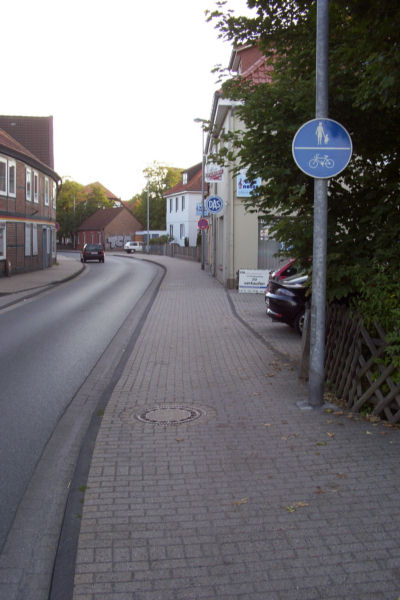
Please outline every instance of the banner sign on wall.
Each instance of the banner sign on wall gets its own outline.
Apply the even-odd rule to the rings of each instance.
[[[240,269],[239,272],[239,293],[264,293],[269,279],[269,270],[248,270]]]
[[[224,178],[224,167],[221,166],[214,163],[207,163],[205,167],[205,181],[208,183],[218,183],[223,182]]]
[[[250,197],[252,191],[261,185],[261,178],[258,178],[254,181],[249,181],[247,178],[247,169],[244,169],[238,172],[237,179],[237,197]]]

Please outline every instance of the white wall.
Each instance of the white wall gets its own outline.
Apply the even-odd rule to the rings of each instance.
[[[197,236],[197,224],[199,217],[196,216],[196,203],[201,201],[201,193],[189,192],[182,192],[176,195],[166,198],[166,215],[167,231],[169,236],[171,224],[173,227],[174,242],[184,247],[185,237],[189,237],[189,246],[196,246]],[[185,230],[181,238],[181,225]],[[184,197],[184,208],[182,211],[182,197]],[[172,199],[172,210],[170,210],[170,202]]]

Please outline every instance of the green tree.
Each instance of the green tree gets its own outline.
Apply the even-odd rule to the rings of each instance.
[[[58,234],[59,238],[64,237],[72,238],[80,224],[88,217],[100,208],[108,208],[113,206],[113,202],[108,199],[102,187],[97,185],[91,186],[90,190],[86,191],[84,186],[72,180],[66,180],[62,185],[58,193],[57,200],[57,221],[59,224],[59,229]]]
[[[143,172],[148,182],[149,204],[149,213],[150,229],[155,230],[165,230],[166,226],[166,202],[162,195],[180,181],[182,169],[172,167],[168,167],[158,162],[154,161],[152,165],[146,168]],[[140,194],[136,194],[128,203],[132,208],[132,212],[145,228],[147,225],[147,185]]]
[[[331,0],[329,4],[330,18],[329,89],[329,116],[343,124],[351,133],[354,149],[353,158],[346,170],[329,184],[328,241],[328,297],[340,298],[358,290],[361,282],[373,278],[375,271],[381,282],[385,272],[397,273],[396,280],[400,281],[400,263],[398,259],[400,247],[399,157],[398,142],[400,134],[399,87],[400,57],[400,5],[387,0],[377,3],[370,0]],[[246,127],[243,131],[221,136],[223,148],[214,159],[240,167],[248,167],[248,178],[261,177],[264,183],[247,202],[247,210],[256,211],[265,218],[277,238],[308,266],[312,252],[313,180],[305,175],[295,166],[291,151],[292,138],[301,124],[315,117],[315,68],[316,2],[287,0],[248,0],[247,5],[255,11],[254,17],[236,16],[220,2],[220,9],[208,14],[208,19],[214,21],[220,36],[236,45],[257,43],[273,68],[272,82],[256,86],[240,78],[228,79],[223,85],[224,96],[243,102],[237,109]]]
[[[58,234],[59,238],[66,237],[71,239],[79,224],[79,217],[77,213],[77,207],[84,199],[85,195],[84,190],[84,186],[74,181],[66,180],[59,190],[57,197],[57,205],[56,216],[59,227]]]

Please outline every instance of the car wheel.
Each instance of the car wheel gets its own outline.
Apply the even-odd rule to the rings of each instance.
[[[296,331],[301,335],[302,335],[304,326],[305,317],[305,313],[304,311],[300,313],[296,316],[296,317],[293,324]]]

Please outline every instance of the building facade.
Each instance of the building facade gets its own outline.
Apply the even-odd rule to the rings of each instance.
[[[4,129],[0,129],[0,277],[40,269],[51,267],[56,259],[56,205],[57,189],[61,179],[50,165],[43,162],[32,152]],[[52,143],[42,155],[52,164]],[[18,135],[17,122],[15,124],[11,130]],[[23,117],[24,126],[29,121],[29,117]],[[14,123],[11,117],[1,117]],[[30,144],[28,135],[25,139],[26,143]]]
[[[166,200],[166,216],[167,234],[172,238],[173,242],[181,246],[189,246],[194,247],[197,245],[198,225],[198,221],[201,215],[202,193],[202,164],[200,163],[182,172],[182,180],[163,195]]]
[[[231,168],[225,167],[223,176],[218,181],[210,182],[210,194],[219,196],[223,201],[223,211],[209,217],[208,254],[211,273],[227,288],[233,288],[237,286],[239,271],[243,269],[265,269],[267,265],[261,260],[263,240],[267,237],[256,213],[250,213],[245,210],[243,199],[251,194],[251,185],[247,182],[245,170],[233,176]],[[244,126],[237,114],[236,108],[241,104],[224,97],[220,91],[214,93],[210,119],[210,129],[214,134],[208,136],[206,144],[206,154],[220,150],[218,139],[221,134],[243,130]],[[229,70],[256,84],[270,81],[270,76],[263,56],[256,46],[236,48],[232,53],[229,66]],[[273,241],[274,253],[277,248]]]
[[[84,221],[77,230],[76,235],[76,248],[81,250],[86,243],[101,243],[106,250],[119,248],[123,248],[126,241],[137,240],[136,232],[143,230],[142,225],[131,212],[122,202],[122,206],[106,209],[100,209]]]

